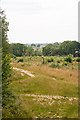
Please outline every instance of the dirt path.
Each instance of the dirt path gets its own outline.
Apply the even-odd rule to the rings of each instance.
[[[26,74],[31,77],[36,77],[34,75],[29,72],[29,71],[18,68],[13,67],[13,69],[21,72],[22,73]]]
[[[48,95],[44,95],[32,94],[21,94],[21,96],[26,96],[33,97],[37,98],[35,97],[42,98],[53,99],[57,100],[55,99],[66,99],[70,101],[74,100],[78,100],[78,98],[76,97],[68,97],[64,96],[66,97],[62,96],[56,96]]]

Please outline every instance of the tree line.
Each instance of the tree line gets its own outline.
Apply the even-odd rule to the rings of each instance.
[[[80,47],[80,43],[76,41],[65,41],[61,43],[57,43],[57,42],[53,44],[49,44],[43,48],[43,55],[48,56],[61,55],[61,56],[64,55],[73,54],[76,52],[74,51],[79,51]]]
[[[38,56],[42,55],[42,53],[40,49],[35,47],[36,46],[33,47],[32,45],[30,46],[24,44],[18,43],[14,43],[10,44],[11,53],[16,56],[25,56],[23,55],[28,56],[37,56],[38,54]]]
[[[65,41],[61,43],[56,42],[52,44],[48,44],[44,47],[40,48],[40,46],[36,48],[35,46],[36,46],[35,44],[33,48],[32,44],[31,46],[28,46],[24,44],[18,43],[14,43],[10,44],[10,47],[13,55],[18,56],[25,56],[23,55],[28,56],[50,56],[61,55],[59,56],[71,54],[73,55],[75,52],[76,51],[78,51],[79,53],[80,49],[80,43],[76,41],[72,41],[69,40]]]

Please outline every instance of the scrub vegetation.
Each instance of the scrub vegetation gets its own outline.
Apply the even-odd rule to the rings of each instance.
[[[80,43],[76,41],[72,41],[68,40],[61,43],[47,44],[36,44],[26,45],[18,43],[15,43],[9,44],[7,36],[8,27],[8,23],[6,19],[6,17],[3,11],[0,14],[1,19],[2,35],[2,45],[0,49],[1,51],[2,49],[2,61],[0,62],[0,66],[2,66],[2,69],[0,75],[2,72],[2,109],[0,109],[2,111],[2,115],[3,119],[6,118],[78,118],[78,74],[80,70]]]

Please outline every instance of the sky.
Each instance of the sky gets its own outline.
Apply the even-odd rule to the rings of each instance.
[[[66,40],[78,40],[78,1],[76,0],[1,0],[1,9],[5,10],[5,13],[7,17],[7,21],[9,22],[9,30],[8,34],[9,42],[12,43],[25,43],[23,44],[30,43],[47,43],[62,42]]]

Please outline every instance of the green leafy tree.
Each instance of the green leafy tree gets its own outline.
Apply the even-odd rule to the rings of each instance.
[[[34,54],[34,50],[32,46],[27,46],[25,54],[28,56],[32,56]]]
[[[43,51],[43,55],[46,56],[51,56],[52,54],[52,49],[53,45],[51,44],[49,44],[45,46],[42,51]]]
[[[80,43],[76,41],[65,41],[61,43],[59,50],[60,50],[60,54],[63,55],[74,54],[75,50],[76,50],[80,49]]]
[[[50,44],[46,45],[43,49],[43,55],[48,56],[52,56],[60,54],[59,53],[59,45],[61,45],[57,42],[53,44]]]
[[[28,117],[28,113],[25,111],[24,110],[22,107],[20,102],[19,101],[18,97],[14,95],[12,91],[9,86],[11,82],[12,77],[11,74],[12,72],[10,64],[11,60],[10,46],[8,42],[7,31],[8,33],[8,26],[9,24],[6,19],[6,16],[3,11],[0,13],[1,23],[1,29],[2,33],[1,33],[2,49],[2,117],[3,119],[8,118],[15,118]],[[1,66],[1,62],[0,64]]]
[[[10,46],[11,50],[13,55],[18,56],[23,56],[24,55],[26,50],[26,46],[24,44],[18,43],[12,43]]]
[[[74,53],[76,49],[78,51],[80,48],[80,43],[76,41],[65,41],[61,43],[59,43],[49,44],[44,47],[43,50],[43,55],[48,56],[61,55],[75,54]]]
[[[10,59],[9,46],[7,35],[8,27],[9,23],[6,21],[6,17],[3,11],[0,13],[1,18],[1,22],[2,22],[1,26],[2,30],[2,80],[3,90],[3,95],[2,93],[3,97],[5,94],[4,93],[6,93],[7,87],[9,83],[9,78],[11,74],[10,70],[11,71],[10,63]]]
[[[11,102],[11,97],[14,97],[12,93],[9,88],[10,79],[11,73],[10,58],[11,58],[10,55],[9,50],[10,52],[9,48],[8,37],[7,36],[8,26],[9,24],[6,19],[6,16],[3,11],[0,13],[1,21],[1,32],[2,30],[1,34],[2,48],[2,106],[3,110],[2,115],[4,118],[5,112],[4,112],[6,108],[7,110],[8,105],[10,108],[10,102],[12,104],[13,99]]]

